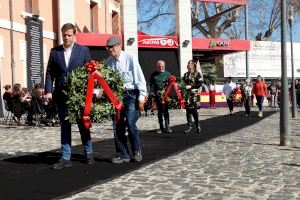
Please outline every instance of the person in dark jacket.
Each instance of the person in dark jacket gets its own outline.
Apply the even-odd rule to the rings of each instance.
[[[196,132],[200,134],[201,130],[197,110],[199,101],[198,96],[199,89],[202,85],[203,81],[202,80],[201,74],[196,70],[196,63],[192,60],[191,59],[188,63],[187,68],[188,71],[184,74],[183,79],[183,80],[185,84],[185,89],[184,94],[185,92],[186,111],[187,125],[187,129],[185,132],[186,134],[192,132],[192,117],[190,116],[193,116],[195,122],[196,128]]]
[[[5,85],[4,87],[5,91],[3,95],[3,99],[6,103],[7,105],[8,111],[12,111],[12,90],[11,85]]]
[[[63,44],[51,49],[50,55],[46,72],[45,85],[45,99],[48,100],[52,99],[53,81],[56,89],[53,92],[53,99],[56,104],[58,112],[59,119],[61,124],[61,158],[58,163],[53,165],[53,169],[60,169],[67,168],[72,166],[70,159],[71,159],[71,123],[65,119],[68,109],[66,104],[68,97],[65,91],[68,91],[68,84],[70,81],[72,71],[83,66],[87,62],[91,60],[90,56],[89,49],[76,43],[75,42],[76,27],[72,23],[67,23],[62,26],[61,31],[63,40]],[[94,162],[93,153],[90,130],[86,129],[81,119],[78,119],[77,122],[79,129],[82,141],[84,148],[84,152],[87,164],[93,164]]]
[[[161,133],[165,132],[167,133],[171,133],[172,131],[170,128],[168,102],[163,103],[162,101],[162,97],[161,90],[168,80],[170,78],[171,74],[166,70],[165,69],[165,61],[161,60],[158,60],[156,66],[156,71],[151,74],[150,82],[150,86],[151,90],[154,94],[155,102],[157,106],[158,112],[158,120],[160,129],[156,133]]]

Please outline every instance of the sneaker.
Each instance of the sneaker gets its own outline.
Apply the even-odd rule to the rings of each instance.
[[[261,117],[263,117],[263,112],[261,111],[260,110],[258,116]]]
[[[192,129],[192,126],[188,126],[188,128],[183,132],[186,134],[191,133]]]
[[[164,130],[159,129],[155,132],[161,134],[162,132],[163,134]]]
[[[51,167],[53,168],[51,169],[59,170],[65,168],[73,167],[72,166],[71,161],[69,160],[61,159]]]
[[[111,162],[115,164],[120,164],[125,162],[129,162],[130,160],[130,158],[128,158],[118,157],[120,156],[113,158],[112,157]]]
[[[88,154],[87,156],[86,154],[85,160],[86,158],[86,163],[90,165],[95,164],[95,160],[94,159],[93,154]]]
[[[137,162],[141,162],[142,160],[142,156],[141,152],[137,152],[137,154],[136,152],[133,158],[134,161]]]
[[[171,133],[174,132],[170,129],[166,129],[165,132],[167,133]]]

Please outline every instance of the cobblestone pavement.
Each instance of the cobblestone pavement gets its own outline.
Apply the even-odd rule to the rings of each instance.
[[[105,183],[97,184],[83,191],[65,199],[71,200],[88,199],[92,200],[97,199],[105,200],[118,199],[242,199],[300,199],[300,143],[298,143],[300,135],[300,119],[294,119],[290,120],[293,141],[291,146],[279,146],[279,111],[277,113],[253,125],[224,136],[218,137],[157,162],[148,165]],[[60,147],[59,127],[17,127],[11,128],[1,125],[0,132],[0,147],[1,155],[0,159],[27,154],[34,152],[41,152],[56,149]],[[108,138],[112,138],[111,122],[95,125],[92,129],[93,140]],[[158,128],[156,115],[139,118],[138,125],[139,130],[150,130]],[[226,114],[229,111],[225,108],[219,108],[215,110],[207,109],[200,109],[200,120]],[[186,123],[184,110],[171,110],[171,125],[176,125]],[[80,144],[79,133],[73,133],[73,144]],[[243,108],[235,108],[237,112]]]

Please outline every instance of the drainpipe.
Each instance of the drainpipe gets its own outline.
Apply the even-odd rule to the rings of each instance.
[[[12,0],[9,0],[9,4],[10,20],[10,40],[11,56],[11,69],[12,81],[12,85],[16,84],[15,83],[15,70],[14,53],[14,45],[13,28],[13,13],[12,4]]]

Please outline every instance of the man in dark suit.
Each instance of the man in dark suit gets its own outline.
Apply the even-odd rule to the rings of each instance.
[[[66,102],[68,97],[64,91],[68,91],[68,84],[70,81],[72,71],[79,67],[83,66],[86,62],[90,61],[90,57],[89,48],[79,45],[74,42],[75,39],[76,29],[74,25],[70,23],[67,23],[62,26],[61,30],[63,42],[63,45],[57,46],[51,50],[46,73],[45,84],[45,94],[46,99],[52,99],[52,90],[53,92],[53,99],[56,104],[58,110],[58,114],[61,126],[61,152],[62,156],[58,163],[53,165],[53,169],[61,169],[71,167],[72,165],[70,160],[71,156],[71,123],[65,119],[67,111],[67,106]],[[80,118],[77,122],[81,136],[83,147],[84,145],[84,151],[86,158],[86,162],[89,164],[93,164],[94,162],[92,145],[90,131],[84,127],[84,126]],[[53,81],[54,83],[54,92],[53,89]]]

